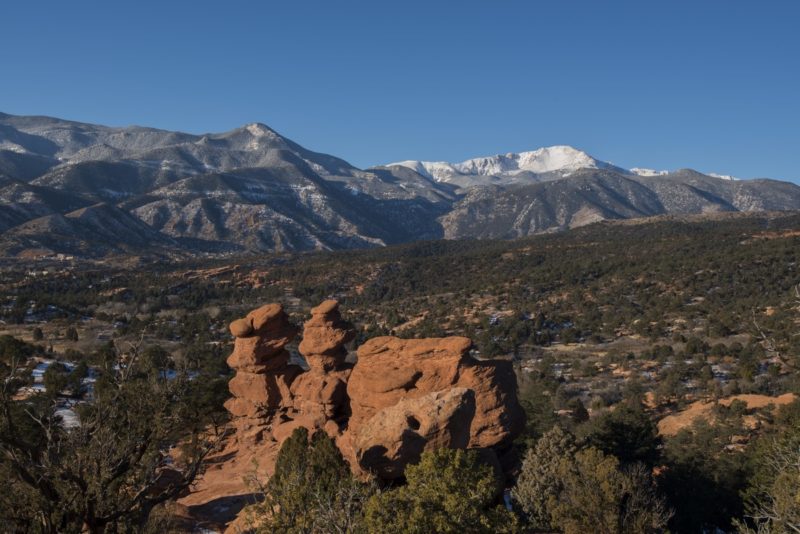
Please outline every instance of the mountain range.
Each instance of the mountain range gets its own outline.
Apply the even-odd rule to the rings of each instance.
[[[509,238],[576,227],[601,220],[732,211],[776,211],[800,209],[800,186],[769,179],[739,180],[685,169],[672,172],[620,168],[569,146],[553,146],[526,152],[471,159],[460,163],[405,161],[361,170],[336,157],[308,150],[262,124],[251,124],[223,133],[198,135],[140,127],[117,128],[35,116],[0,115],[0,255],[31,257],[61,253],[90,257],[127,253],[210,254],[252,251],[318,250],[368,247],[435,238]]]

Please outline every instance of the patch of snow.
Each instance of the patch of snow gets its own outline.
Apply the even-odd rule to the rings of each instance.
[[[630,172],[636,175],[646,177],[669,175],[669,171],[663,170],[657,170],[645,168],[634,167],[630,169]]]
[[[730,175],[726,175],[714,173],[707,173],[708,176],[731,181],[735,181],[740,180],[740,179]]]
[[[3,141],[5,142],[0,143],[0,150],[6,150],[22,154],[30,152],[21,146],[7,141]]]
[[[247,131],[254,136],[258,137],[262,137],[268,135],[269,131],[264,125],[257,123],[247,124],[246,127]]]
[[[540,174],[559,171],[566,174],[584,168],[608,168],[610,164],[597,160],[586,153],[571,146],[561,145],[541,148],[531,151],[476,158],[457,163],[418,161],[410,160],[393,163],[388,166],[401,166],[409,168],[428,178],[441,182],[447,182],[449,178],[459,175],[476,175],[480,176],[513,175],[525,172]]]
[[[81,425],[77,413],[71,408],[64,408],[59,408],[55,410],[55,414],[61,418],[62,424],[65,429],[75,428]]]

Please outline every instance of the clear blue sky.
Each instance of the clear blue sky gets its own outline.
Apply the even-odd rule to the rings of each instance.
[[[311,149],[331,153],[363,166],[404,159],[452,160],[567,143],[618,165],[663,168],[689,167],[746,177],[767,176],[800,181],[800,2],[719,0],[455,1],[198,1],[28,1],[5,2],[0,13],[0,111],[16,114],[41,114],[113,125],[138,124],[193,132],[222,131],[250,122],[263,122]]]

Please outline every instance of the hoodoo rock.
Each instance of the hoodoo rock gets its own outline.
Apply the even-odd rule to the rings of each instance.
[[[478,361],[470,355],[471,341],[463,337],[425,339],[373,338],[358,348],[356,364],[349,362],[345,345],[355,337],[353,327],[341,318],[337,302],[329,299],[311,310],[311,317],[304,325],[299,351],[308,363],[308,370],[291,363],[287,346],[298,333],[279,303],[266,305],[231,323],[230,330],[235,338],[234,350],[226,362],[237,372],[228,384],[232,397],[224,404],[232,416],[233,435],[228,438],[225,449],[211,459],[209,467],[193,492],[181,501],[186,506],[208,506],[219,500],[245,496],[250,492],[245,479],[254,474],[263,478],[271,474],[280,445],[298,427],[306,427],[310,432],[323,431],[332,437],[357,474],[372,474],[387,480],[402,477],[406,465],[417,462],[423,451],[445,447],[481,449],[483,455],[497,460],[523,428],[524,416],[516,395],[516,381],[510,361]]]
[[[347,382],[353,367],[351,364],[346,363],[347,351],[344,345],[354,337],[354,331],[349,323],[342,320],[336,301],[328,300],[311,310],[312,317],[304,324],[303,335],[299,348],[309,367],[309,371],[299,376],[292,385],[291,389],[294,399],[294,407],[303,425],[313,431],[315,428],[324,429],[334,438],[338,437],[346,423],[350,413],[349,402],[347,395]]]
[[[312,317],[304,324],[303,338],[299,346],[299,351],[305,358],[311,370],[323,373],[340,367],[344,363],[347,356],[347,351],[343,346],[355,336],[351,325],[342,320],[338,307],[338,302],[334,300],[328,300],[311,310]]]
[[[289,386],[293,380],[303,370],[298,366],[288,364],[290,356],[285,347],[297,335],[297,329],[289,322],[288,317],[279,304],[270,304],[253,311],[244,318],[233,322],[230,328],[235,338],[234,349],[227,361],[228,365],[236,371],[236,375],[229,383],[229,389],[234,397],[226,402],[226,407],[236,419],[237,431],[260,426],[264,419],[284,405],[290,396]]]

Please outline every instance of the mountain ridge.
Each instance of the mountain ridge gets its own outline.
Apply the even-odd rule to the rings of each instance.
[[[48,117],[0,115],[0,255],[17,256],[31,249],[95,256],[132,251],[183,254],[362,248],[426,239],[474,237],[510,237],[562,230],[602,220],[674,214],[800,209],[800,186],[772,180],[729,180],[689,170],[660,173],[623,169],[565,145],[467,160],[459,163],[406,161],[362,170],[335,156],[309,150],[262,123],[250,123],[223,133],[192,134],[139,126],[109,127]],[[77,217],[81,209],[90,216]]]

